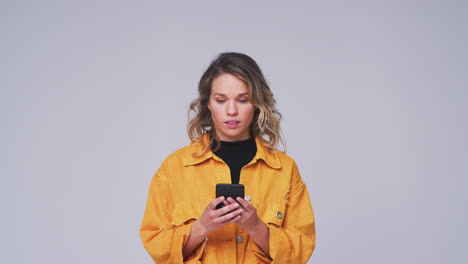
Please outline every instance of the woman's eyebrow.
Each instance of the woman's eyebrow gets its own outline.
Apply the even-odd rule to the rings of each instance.
[[[213,96],[220,96],[227,97],[227,95],[220,93],[214,93]],[[249,95],[248,92],[247,93],[243,93],[236,96],[237,97],[247,96]]]

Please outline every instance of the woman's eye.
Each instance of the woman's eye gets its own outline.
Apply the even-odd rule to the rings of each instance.
[[[246,99],[240,99],[239,102],[242,103],[246,103],[249,101]]]
[[[215,101],[218,103],[224,103],[225,101],[226,100],[218,99]]]

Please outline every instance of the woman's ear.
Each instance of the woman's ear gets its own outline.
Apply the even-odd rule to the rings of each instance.
[[[211,107],[209,101],[208,101],[206,105],[209,111],[211,112]]]

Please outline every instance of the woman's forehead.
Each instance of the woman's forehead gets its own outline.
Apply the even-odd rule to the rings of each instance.
[[[211,90],[211,94],[214,95],[233,96],[248,95],[249,91],[248,87],[245,82],[233,75],[229,74],[222,74],[213,80]]]

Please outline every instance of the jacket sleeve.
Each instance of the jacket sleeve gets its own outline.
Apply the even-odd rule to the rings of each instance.
[[[182,250],[189,238],[192,224],[194,219],[178,225],[172,224],[172,213],[174,206],[169,184],[164,177],[164,171],[161,167],[154,175],[150,185],[146,207],[140,230],[140,236],[144,246],[155,262],[160,263],[202,263],[199,261],[202,256],[206,245],[206,241],[201,244],[184,262]]]
[[[315,223],[314,216],[307,188],[300,176],[299,172],[295,163],[293,163],[292,174],[289,196],[286,201],[287,207],[283,222],[281,226],[274,223],[266,223],[270,233],[270,238],[269,243],[271,260],[269,259],[255,243],[252,243],[251,248],[256,256],[260,263],[306,263],[315,248]]]

